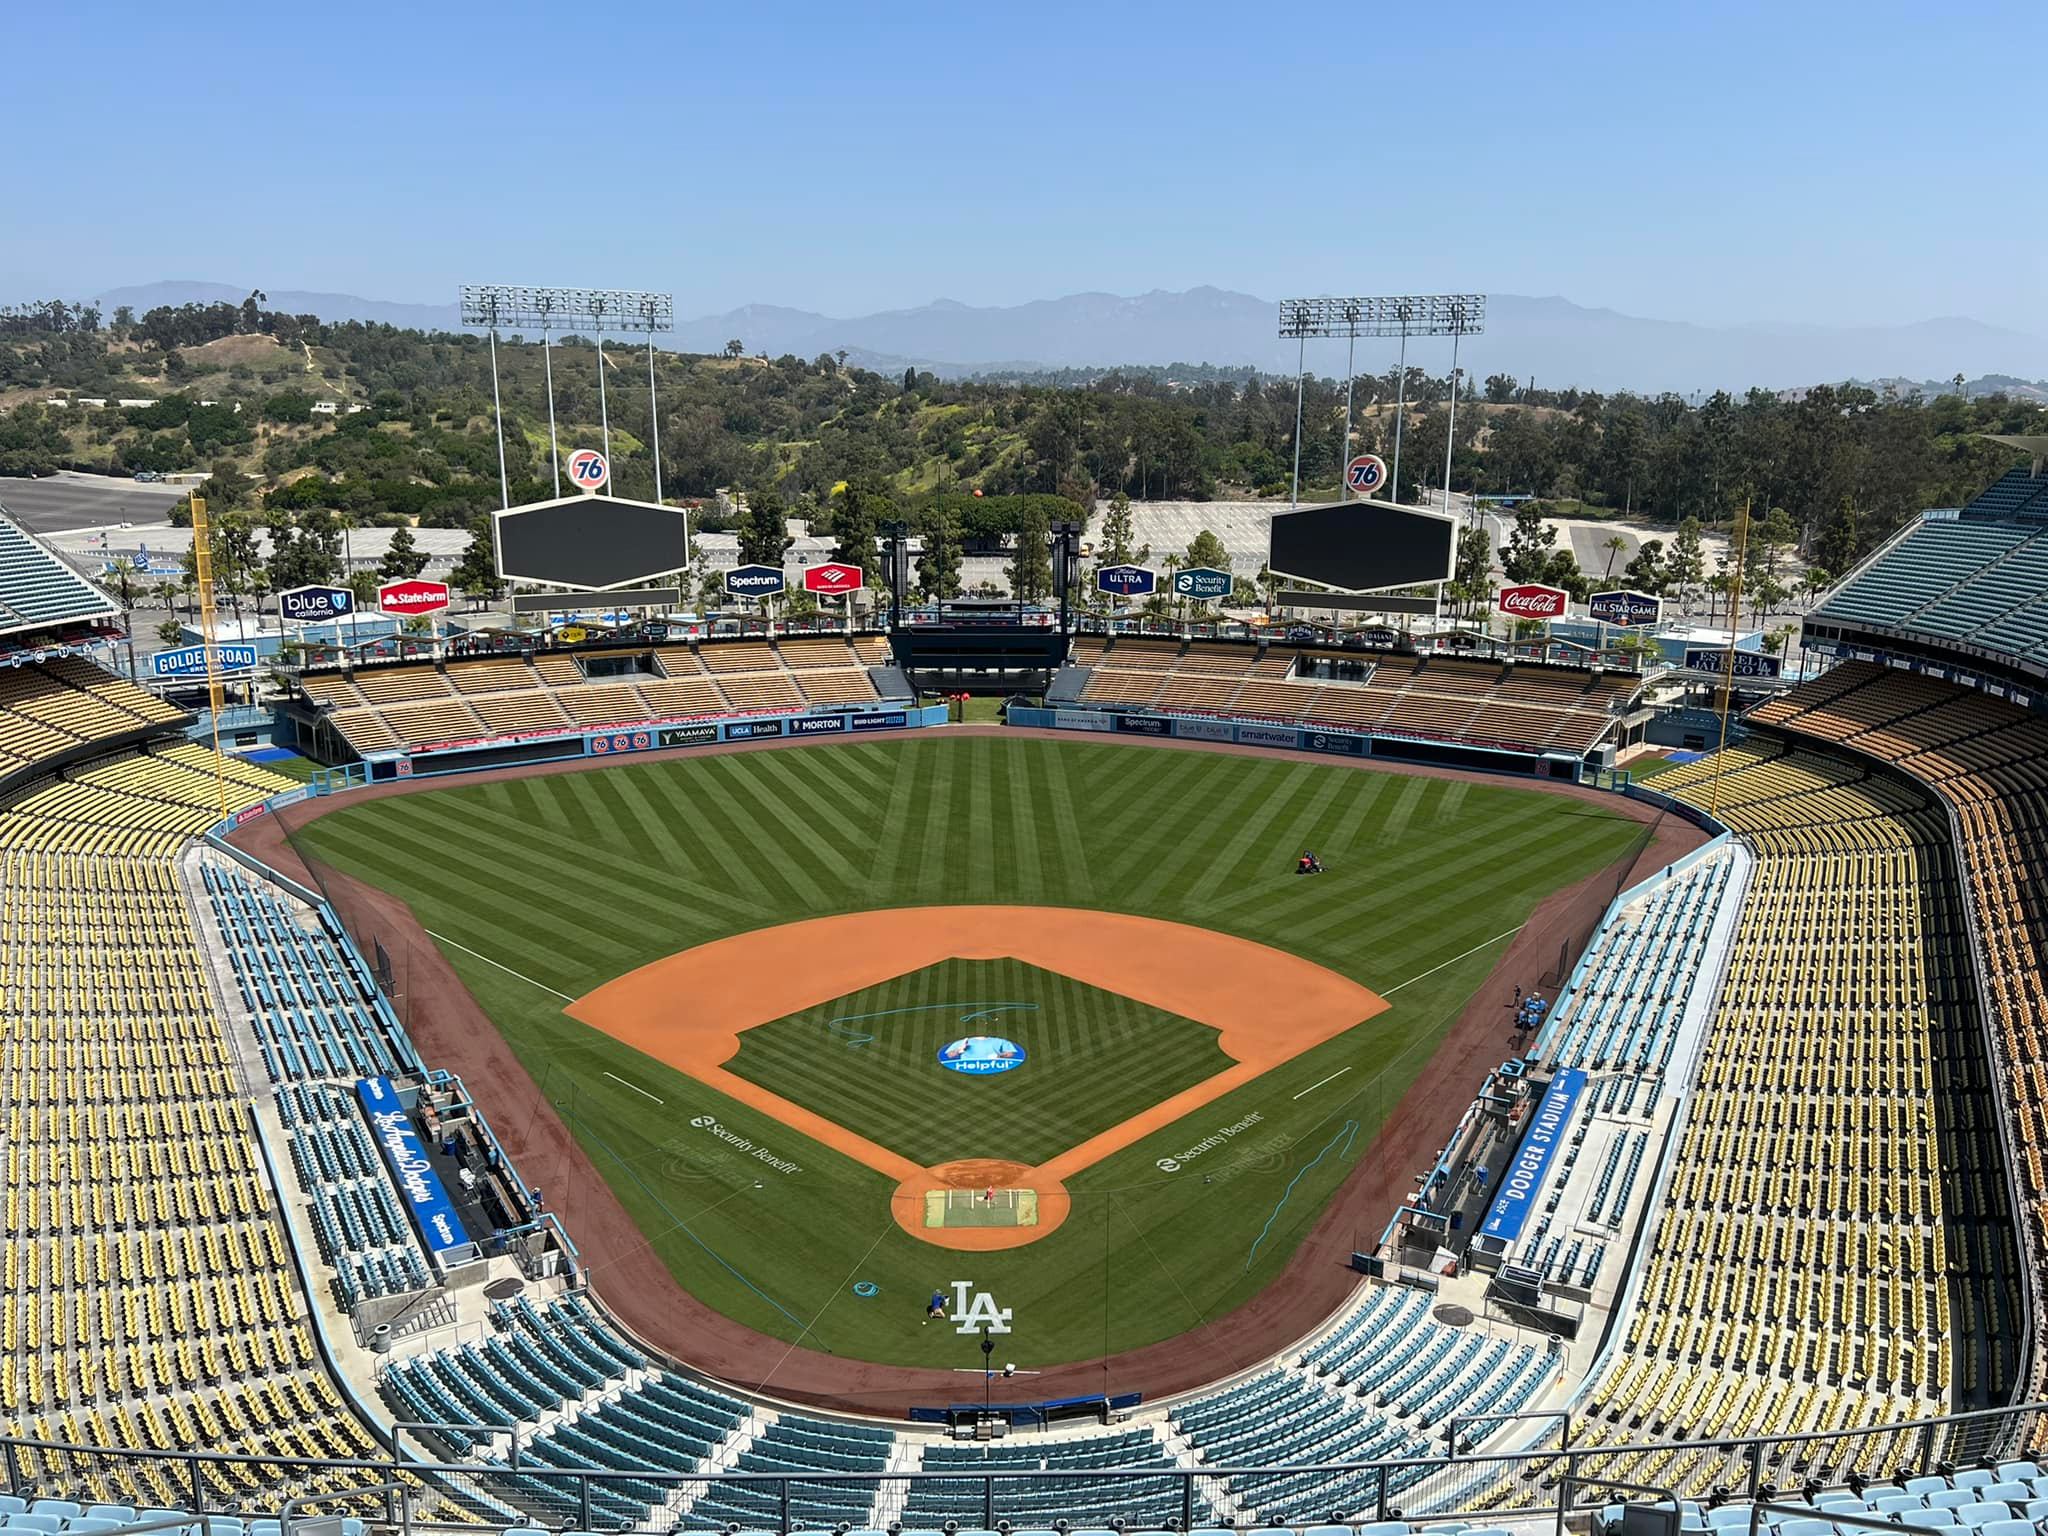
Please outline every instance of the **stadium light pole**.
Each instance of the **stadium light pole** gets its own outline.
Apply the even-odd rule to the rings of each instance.
[[[595,337],[603,451],[608,466],[611,459],[610,451],[605,359],[603,344],[604,319],[607,307],[606,297],[600,296],[594,305],[596,314]],[[608,476],[603,490],[606,495],[613,494],[613,480]]]
[[[544,376],[548,410],[550,453],[553,494],[557,500],[561,496],[559,472],[560,463],[555,406],[552,391],[552,361],[551,328],[547,320],[551,317],[552,297],[543,294],[540,305],[543,317],[541,324],[544,358]]]
[[[1298,505],[1305,378],[1305,338],[1298,347],[1297,386],[1297,413],[1294,431],[1293,458],[1293,468],[1290,497],[1290,510]]]
[[[1405,409],[1406,344],[1409,336],[1453,336],[1455,372],[1457,338],[1483,330],[1485,294],[1295,299],[1281,301],[1279,332],[1281,339],[1305,339],[1344,337],[1351,342],[1347,371],[1346,421],[1343,459],[1349,460],[1352,425],[1352,385],[1355,378],[1355,340],[1359,337],[1398,337],[1400,344],[1393,470],[1393,496],[1399,498],[1399,469]],[[1302,373],[1297,372],[1296,493],[1298,497]]]
[[[609,318],[636,314],[650,330],[650,391],[653,377],[651,350],[655,333],[673,328],[673,303],[671,294],[644,291],[491,284],[462,286],[460,308],[463,325],[492,330],[494,399],[498,388],[495,358],[495,331],[500,328],[516,332],[538,329],[542,335],[554,490],[560,496],[559,452],[552,386],[551,330],[555,327],[591,326],[597,342],[601,422],[606,454],[609,460],[608,402],[602,337]],[[501,478],[504,459],[502,415],[499,419]],[[657,441],[655,469],[658,500],[660,474]]]

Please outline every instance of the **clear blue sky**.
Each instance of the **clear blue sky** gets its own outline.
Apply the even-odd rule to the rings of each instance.
[[[1547,294],[1673,320],[1844,323],[1965,313],[2048,337],[2048,213],[2027,83],[2048,39],[2043,0],[1981,0],[1969,6],[1795,0],[1750,4],[1251,5],[1240,3],[695,3],[238,5],[15,5],[8,14],[7,151],[0,158],[0,297],[80,294],[168,277],[446,301],[464,279],[672,288],[682,315],[760,301],[847,315],[945,297],[987,305],[1093,289],[1127,293],[1213,284],[1260,294],[1457,290]]]

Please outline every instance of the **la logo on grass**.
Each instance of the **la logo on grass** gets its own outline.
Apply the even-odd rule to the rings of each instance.
[[[972,1281],[957,1280],[950,1282],[955,1294],[955,1307],[950,1319],[956,1323],[956,1333],[963,1335],[977,1334],[985,1326],[990,1334],[1006,1334],[1011,1331],[1010,1323],[1014,1309],[999,1307],[991,1293],[976,1290]]]

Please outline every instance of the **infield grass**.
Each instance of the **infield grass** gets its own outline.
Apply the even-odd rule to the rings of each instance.
[[[367,801],[324,817],[299,833],[300,848],[408,900],[685,1289],[760,1332],[858,1359],[943,1366],[976,1364],[972,1342],[921,1324],[923,1298],[954,1279],[971,1279],[1016,1313],[1009,1357],[1027,1369],[1135,1347],[1183,1332],[1249,1299],[1276,1275],[1538,899],[1621,858],[1647,829],[1592,802],[1500,786],[1226,753],[937,733],[837,745],[656,760]],[[1209,927],[1282,948],[1337,970],[1388,998],[1390,1009],[1075,1176],[1067,1223],[1029,1247],[988,1254],[945,1252],[898,1229],[887,1208],[892,1181],[565,1015],[562,1001],[676,950],[753,928],[849,910],[945,903],[1041,904],[1122,911]],[[870,1137],[897,1121],[938,1118],[945,1075],[918,1064],[896,1085],[877,1074],[839,1114]],[[1035,1065],[976,1084],[1024,1096]],[[1304,880],[1290,872],[1304,846],[1318,852],[1330,873]],[[751,1153],[691,1124],[709,1116],[753,1144]],[[563,1171],[537,1165],[521,1175],[554,1191]],[[1445,1081],[1440,1092],[1462,1105],[1478,1084]],[[1378,1238],[1378,1216],[1345,1240],[1366,1248]],[[855,1083],[836,1069],[812,1093]]]
[[[1213,1028],[1015,960],[955,960],[939,963],[838,1000],[831,1005],[745,1031],[729,1070],[848,1127],[924,1166],[976,1156],[1038,1164],[1231,1065]],[[1007,1072],[977,1075],[947,1070],[937,1060],[941,1047],[972,1034],[1011,1039],[1026,1051],[1023,1063]]]

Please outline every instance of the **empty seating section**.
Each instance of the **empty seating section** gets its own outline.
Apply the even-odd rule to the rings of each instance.
[[[2048,498],[2048,478],[2014,470],[1957,517],[1925,519],[1831,596],[1815,611],[1818,619],[1908,631],[2038,662],[2048,660]]]
[[[1430,1295],[1412,1288],[1373,1283],[1350,1312],[1295,1360],[1181,1406],[1171,1414],[1172,1430],[1190,1443],[1198,1463],[1209,1466],[1315,1464],[1441,1456],[1453,1430],[1460,1446],[1478,1446],[1504,1425],[1501,1416],[1526,1409],[1555,1375],[1556,1361],[1543,1350],[1488,1332],[1432,1321]],[[1335,1488],[1330,1479],[1283,1472],[1230,1478],[1230,1492],[1263,1522],[1323,1518],[1332,1508],[1371,1508],[1378,1494],[1373,1473]],[[1390,1491],[1407,1485],[1398,1475],[1389,1480]]]
[[[2042,1148],[2048,1145],[2048,886],[2048,720],[2008,703],[1946,682],[1880,667],[1849,664],[1785,695],[1779,722],[1785,730],[1823,735],[1896,764],[1944,796],[1954,813],[1980,941],[1992,1024],[1999,1047],[2002,1096],[2013,1127],[2034,1266],[2048,1262],[2048,1173]],[[2037,1363],[2029,1390],[2048,1384]]]
[[[1292,652],[1215,642],[1173,642],[1085,637],[1076,641],[1073,666],[1089,668],[1080,699],[1084,703],[1264,720],[1301,721],[1337,728],[1419,736],[1530,751],[1545,749],[1576,753],[1591,749],[1612,723],[1614,709],[1640,686],[1634,675],[1472,662],[1454,658],[1344,654],[1339,662],[1369,670],[1361,681],[1293,676]]]
[[[78,658],[65,658],[21,667],[0,668],[0,777],[30,771],[47,759],[93,744],[116,741],[179,721],[184,715],[142,690]]]
[[[117,606],[12,520],[0,514],[0,595],[0,629],[24,628],[30,625],[118,618]]]
[[[432,1284],[432,1276],[391,1185],[381,1155],[368,1135],[354,1093],[331,1084],[288,1084],[277,1094],[277,1106],[288,1133],[292,1157],[312,1202],[311,1215],[322,1256],[335,1271],[340,1305],[350,1309],[363,1299],[418,1291]]]
[[[1659,788],[1714,812],[1746,838],[1757,860],[1733,940],[1726,980],[1709,1019],[1675,1170],[1643,1260],[1639,1299],[1619,1348],[1590,1396],[1580,1444],[1638,1444],[1651,1439],[1724,1439],[1889,1423],[1998,1400],[2013,1376],[2017,1328],[2003,1173],[1974,1003],[1963,913],[1945,821],[1912,786],[1840,759],[1757,741],[1659,776]],[[1588,1474],[1643,1478],[1695,1492],[1725,1477],[1720,1457],[1695,1450],[1596,1460]],[[1559,1052],[1615,1051],[1618,1042],[1575,1004],[1556,1026]],[[1614,1153],[1620,1180],[1634,1151]]]
[[[873,704],[880,698],[866,668],[888,663],[867,638],[820,637],[661,645],[644,652],[598,652],[591,657],[623,657],[632,670],[606,676],[590,675],[576,655],[563,653],[450,661],[443,670],[428,662],[307,675],[300,684],[309,702],[329,708],[331,722],[358,753],[422,748],[459,740],[628,725],[655,720]]]
[[[201,866],[205,887],[226,945],[243,1005],[250,1013],[272,1083],[319,1078],[353,1079],[420,1070],[402,1030],[370,978],[339,941],[327,911],[306,911],[234,866],[209,860]]]
[[[832,1526],[843,1521],[864,1524],[872,1503],[871,1483],[827,1483],[803,1480],[803,1473],[864,1473],[874,1477],[885,1470],[897,1441],[889,1429],[784,1414],[755,1438],[729,1470],[746,1473],[790,1475],[788,1502],[791,1518],[813,1526]],[[781,1497],[779,1487],[723,1480],[710,1484],[691,1506],[689,1524],[697,1529],[722,1520],[757,1527],[779,1523]]]
[[[1726,857],[1700,861],[1603,922],[1565,990],[1555,1001],[1536,1044],[1536,1054],[1557,1066],[1644,1079],[1649,1090],[1638,1103],[1633,1089],[1627,1099],[1637,1112],[1648,1115],[1677,1042],[1677,1032],[1700,971],[1708,929],[1720,907],[1732,866]]]
[[[1816,617],[1897,626],[1909,621],[1906,617],[1964,582],[1986,563],[2007,553],[2028,538],[2028,530],[1998,524],[1939,520],[1922,522],[1821,604]]]
[[[1097,1436],[976,1445],[926,1443],[917,1470],[928,1475],[912,1484],[901,1520],[907,1528],[938,1529],[949,1519],[968,1529],[980,1526],[986,1512],[986,1486],[980,1474],[993,1471],[1013,1475],[995,1485],[994,1520],[1022,1526],[1051,1527],[1054,1521],[1084,1508],[1092,1525],[1120,1518],[1134,1525],[1161,1526],[1182,1513],[1182,1485],[1175,1476],[1090,1479],[1079,1474],[1102,1469],[1171,1471],[1176,1463],[1150,1427]]]
[[[124,1461],[23,1453],[22,1477],[38,1491],[130,1506],[189,1507],[195,1471],[215,1508],[370,1483],[375,1475],[285,1467],[282,1462],[374,1455],[373,1441],[340,1400],[316,1355],[222,1023],[216,1013],[174,854],[221,813],[210,753],[185,745],[157,754],[123,756],[34,790],[0,814],[0,1139],[6,1166],[0,1244],[0,1425],[6,1433],[83,1444],[250,1453],[250,1464],[181,1466],[168,1455]],[[230,763],[224,791],[230,813],[290,786],[290,781]]]
[[[1987,1462],[1967,1470],[1858,1483],[1829,1490],[1816,1486],[1801,1492],[1772,1493],[1767,1504],[1806,1507],[1807,1514],[1786,1514],[1769,1508],[1754,1510],[1746,1500],[1704,1505],[1686,1499],[1679,1504],[1679,1530],[1689,1532],[1724,1532],[1736,1536],[1755,1528],[1772,1536],[1839,1536],[1870,1529],[1868,1524],[1850,1525],[1851,1520],[1951,1536],[2034,1536],[2048,1519],[2048,1478],[2034,1461]],[[1598,1536],[1620,1536],[1624,1506],[1604,1507],[1593,1527]],[[1916,1457],[1906,1467],[1925,1464]]]

